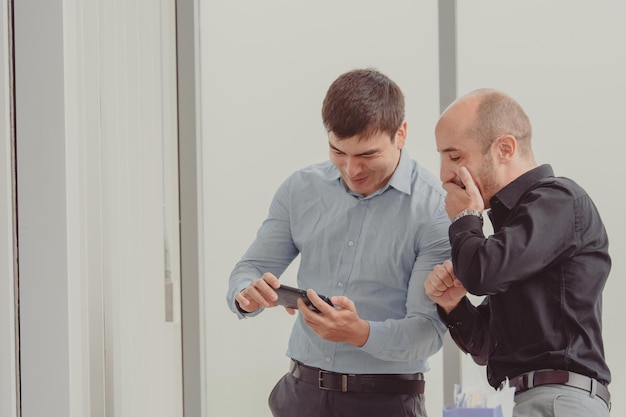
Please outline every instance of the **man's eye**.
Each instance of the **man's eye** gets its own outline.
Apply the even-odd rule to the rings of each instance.
[[[458,156],[450,156],[450,160],[455,162],[461,159],[460,158],[459,156]]]

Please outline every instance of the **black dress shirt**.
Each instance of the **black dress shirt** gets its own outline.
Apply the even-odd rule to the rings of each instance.
[[[464,216],[453,223],[449,230],[455,274],[471,294],[487,296],[477,308],[466,297],[448,316],[440,309],[440,314],[447,323],[452,337],[462,350],[471,353],[478,364],[487,364],[487,379],[495,388],[507,377],[511,378],[526,372],[543,369],[568,370],[594,378],[607,385],[610,381],[610,372],[606,364],[601,330],[602,294],[611,266],[607,235],[601,218],[592,200],[582,188],[570,179],[555,176],[550,165],[542,165],[524,174],[498,192],[490,201],[491,207],[489,214],[495,232],[488,238],[484,236],[481,219],[476,216]]]

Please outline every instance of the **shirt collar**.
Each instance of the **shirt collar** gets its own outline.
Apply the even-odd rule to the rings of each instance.
[[[388,183],[388,186],[390,186],[405,194],[410,195],[411,191],[412,165],[406,150],[402,150],[399,163]]]
[[[399,163],[387,184],[370,195],[365,198],[371,198],[381,194],[386,191],[389,187],[393,187],[399,191],[409,195],[411,194],[411,186],[412,168],[410,159],[406,150],[402,150]],[[327,172],[326,179],[329,181],[337,181],[347,190],[345,191],[356,196],[362,197],[361,195],[353,192],[346,186],[337,168],[332,164],[332,169]]]
[[[490,200],[491,207],[495,207],[498,203],[504,206],[509,210],[516,205],[523,194],[535,183],[541,179],[555,176],[552,168],[548,163],[537,167],[525,173],[506,186],[493,196]]]

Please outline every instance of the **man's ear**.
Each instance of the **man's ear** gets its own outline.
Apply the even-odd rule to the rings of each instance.
[[[500,161],[504,163],[513,159],[517,151],[517,141],[514,136],[510,135],[504,135],[497,138],[495,142],[496,152],[497,157]]]
[[[398,149],[402,149],[404,147],[406,139],[407,133],[407,123],[408,122],[404,121],[396,133],[395,138],[396,145]]]

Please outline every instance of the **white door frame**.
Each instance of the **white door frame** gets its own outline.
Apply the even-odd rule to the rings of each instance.
[[[17,350],[15,280],[16,270],[14,228],[15,221],[14,210],[14,198],[13,127],[12,108],[13,98],[11,54],[11,3],[7,0],[0,0],[0,415],[14,417],[18,415],[19,395],[17,377],[17,357],[19,350]]]

